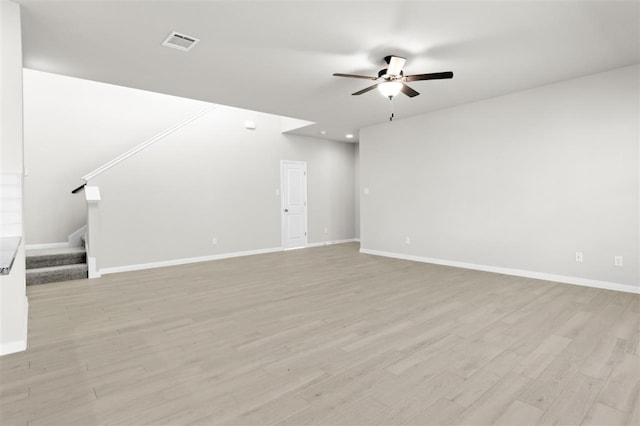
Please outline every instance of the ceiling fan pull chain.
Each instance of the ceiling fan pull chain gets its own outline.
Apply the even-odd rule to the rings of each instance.
[[[393,101],[393,97],[391,96],[389,96],[390,103],[391,109],[391,113],[389,121],[393,121],[394,115]]]

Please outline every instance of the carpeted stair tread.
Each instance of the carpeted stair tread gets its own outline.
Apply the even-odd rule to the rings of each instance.
[[[45,283],[67,281],[88,278],[88,269],[86,264],[74,264],[70,265],[66,265],[38,268],[26,269],[26,284],[29,285],[43,284]]]
[[[80,247],[68,247],[64,248],[27,250],[26,255],[26,268],[28,269],[41,268],[53,266],[59,266],[86,263],[86,252],[84,248]]]
[[[88,278],[88,269],[86,263],[86,250],[82,247],[63,247],[59,248],[35,249],[30,249],[26,251],[26,284],[31,285],[74,280]]]

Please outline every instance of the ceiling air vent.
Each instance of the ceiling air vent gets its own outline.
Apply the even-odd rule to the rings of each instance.
[[[162,44],[164,46],[173,48],[178,49],[184,51],[188,51],[196,44],[200,41],[199,39],[183,34],[173,31]]]

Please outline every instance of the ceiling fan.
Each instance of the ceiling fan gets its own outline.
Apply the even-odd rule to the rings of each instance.
[[[364,76],[352,74],[334,73],[333,76],[364,79],[376,81],[376,84],[351,94],[354,95],[360,95],[368,92],[376,88],[385,96],[391,99],[400,92],[410,97],[415,97],[420,93],[405,84],[405,83],[423,80],[448,79],[453,78],[453,72],[449,71],[445,72],[432,73],[411,75],[405,76],[402,70],[406,61],[406,58],[390,55],[383,58],[388,65],[388,67],[379,71],[377,77]]]

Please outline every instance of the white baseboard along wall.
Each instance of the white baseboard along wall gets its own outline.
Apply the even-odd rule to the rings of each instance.
[[[542,280],[575,285],[618,291],[640,294],[640,287],[629,285],[589,279],[552,274],[540,272],[523,270],[476,264],[417,256],[390,252],[366,249],[360,249],[360,253],[406,260],[475,270]]]

